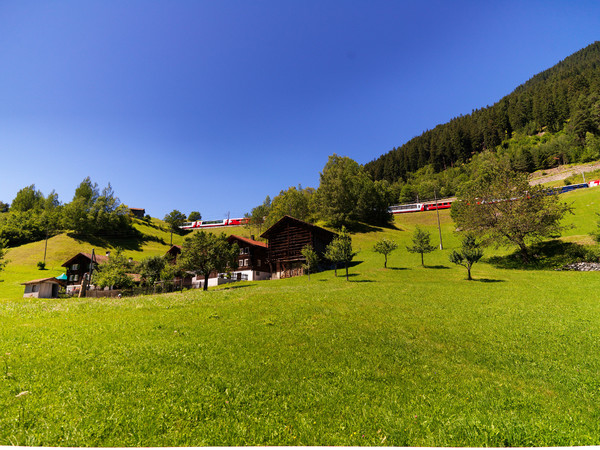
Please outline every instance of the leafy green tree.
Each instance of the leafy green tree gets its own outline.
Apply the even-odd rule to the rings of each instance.
[[[35,189],[35,185],[33,184],[18,191],[16,196],[11,203],[10,210],[16,212],[25,212],[38,210],[38,211],[42,209],[44,204],[44,197],[41,191]]]
[[[167,263],[164,267],[160,274],[160,280],[167,282],[171,282],[177,277],[184,277],[184,272],[181,267],[175,264]]]
[[[343,226],[338,234],[326,248],[326,256],[336,264],[336,277],[337,275],[337,263],[343,263],[345,268],[347,282],[349,278],[348,269],[349,264],[357,253],[353,251],[351,237],[345,226]]]
[[[486,244],[517,246],[524,261],[530,261],[529,245],[548,237],[558,237],[566,227],[561,222],[566,213],[571,212],[570,206],[560,201],[557,195],[549,195],[541,185],[530,186],[527,180],[527,175],[513,170],[503,162],[492,156],[478,167],[471,181],[464,184],[459,193],[457,202],[453,204],[451,215],[459,229],[472,233]]]
[[[388,255],[398,248],[398,246],[396,242],[392,240],[386,238],[382,238],[376,242],[373,248],[374,252],[384,255],[384,268],[387,268]]]
[[[4,260],[6,253],[6,244],[4,240],[0,240],[0,271],[1,273],[7,263],[8,262]]]
[[[383,184],[375,185],[364,168],[350,158],[334,155],[330,156],[328,161],[320,175],[320,183],[315,200],[317,215],[334,226],[338,226],[357,221],[363,221],[369,223],[381,223],[389,220],[390,216],[387,210],[389,203],[388,195],[389,185]]]
[[[407,246],[407,250],[411,253],[419,253],[421,256],[421,263],[424,268],[424,254],[429,253],[435,250],[437,248],[430,243],[431,237],[429,233],[422,229],[417,225],[412,237],[412,246]]]
[[[231,245],[227,240],[226,234],[222,233],[218,236],[212,233],[207,233],[202,230],[193,234],[185,239],[182,248],[182,252],[179,258],[179,265],[182,269],[204,277],[204,290],[208,290],[208,280],[211,272],[223,272],[227,269],[237,269],[239,248],[237,244]]]
[[[106,236],[131,235],[137,233],[133,227],[128,208],[116,197],[110,183],[100,192],[96,183],[92,183],[89,177],[86,177],[75,190],[75,194],[71,202],[62,207],[62,223],[63,227],[81,234],[101,234]]]
[[[319,256],[310,244],[302,248],[301,253],[306,260],[306,263],[302,265],[307,271],[308,277],[309,282],[310,280],[310,275],[311,271],[316,271],[319,261]]]
[[[265,221],[265,227],[270,227],[284,216],[288,215],[300,220],[307,221],[311,221],[311,198],[314,193],[314,188],[303,188],[299,186],[297,187],[291,187],[284,191],[283,190],[271,201]],[[256,213],[260,214],[261,210]]]
[[[128,260],[122,253],[122,249],[117,249],[111,255],[106,263],[99,265],[94,275],[93,283],[97,286],[101,288],[107,287],[125,289],[133,287],[134,283],[132,278],[127,274],[132,268]]]
[[[449,256],[450,262],[467,268],[468,280],[472,280],[471,271],[472,266],[480,260],[483,256],[483,251],[480,244],[476,240],[475,236],[471,234],[466,234],[463,239],[460,250],[453,250]]]
[[[147,285],[152,285],[156,282],[161,280],[161,274],[164,269],[166,265],[166,261],[164,257],[160,256],[152,256],[143,259],[140,263],[140,267],[139,268],[141,277]]]
[[[324,257],[334,265],[334,273],[337,278],[337,271],[338,265],[341,261],[341,255],[339,250],[339,246],[333,244],[333,240],[325,249]]]
[[[580,157],[580,161],[585,163],[586,162],[596,161],[596,160],[600,159],[600,137],[588,132],[586,133],[585,144],[583,151]]]
[[[248,219],[247,226],[250,228],[255,227],[257,230],[257,234],[260,235],[271,208],[271,201],[270,196],[267,196],[262,204],[257,206],[252,209],[250,213],[246,213],[244,217]]]
[[[0,213],[5,213],[9,211],[9,209],[10,205],[1,201],[0,202]]]
[[[194,221],[198,221],[202,220],[202,217],[200,212],[198,211],[193,211],[188,215],[187,220],[191,222]]]
[[[170,245],[172,245],[173,239],[173,232],[177,232],[181,231],[179,227],[186,221],[186,216],[180,211],[175,209],[165,216],[163,220],[165,222],[169,225],[169,229],[171,234]]]
[[[600,214],[598,213],[596,213],[598,219],[596,223],[597,224],[596,228],[590,235],[596,242],[596,243],[600,244]]]

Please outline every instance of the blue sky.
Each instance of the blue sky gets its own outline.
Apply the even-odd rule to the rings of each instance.
[[[46,195],[55,189],[63,203],[70,201],[78,184],[88,175],[101,188],[110,183],[122,202],[160,218],[172,210],[200,211],[205,219],[235,218],[292,185],[319,187],[319,173],[332,153],[349,156],[362,165],[438,124],[493,103],[533,76],[600,38],[600,1],[531,1],[243,0],[181,1],[139,0],[60,1],[0,0],[0,200],[10,203],[20,188],[33,184]]]

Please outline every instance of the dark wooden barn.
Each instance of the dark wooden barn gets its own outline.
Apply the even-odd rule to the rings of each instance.
[[[322,256],[327,246],[337,234],[317,226],[286,215],[260,236],[268,240],[268,260],[273,279],[284,278],[301,275],[304,273],[302,266],[306,261],[301,252],[306,245],[311,245],[318,254]]]

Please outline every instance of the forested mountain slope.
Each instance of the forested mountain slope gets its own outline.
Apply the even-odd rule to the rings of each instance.
[[[600,127],[600,42],[595,42],[565,59],[549,69],[536,75],[492,106],[476,110],[468,115],[456,117],[446,124],[439,125],[365,165],[375,180],[385,179],[389,181],[406,180],[406,175],[430,164],[436,172],[467,161],[475,154],[487,149],[493,149],[515,134],[529,136],[544,132],[554,132],[563,131],[571,137],[570,145],[579,146],[583,151],[588,137],[597,139]],[[536,169],[549,167],[562,156],[562,163],[567,160],[560,147],[553,155],[544,154],[536,158],[536,154],[532,156],[531,168]]]

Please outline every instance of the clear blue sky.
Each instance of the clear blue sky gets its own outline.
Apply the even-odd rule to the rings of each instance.
[[[103,188],[109,181],[122,202],[160,218],[172,210],[200,211],[205,219],[241,216],[269,196],[294,185],[318,187],[320,173],[330,154],[348,155],[362,165],[438,124],[493,103],[533,76],[600,38],[600,1],[529,1],[243,0],[181,1],[139,0],[60,1],[0,0],[0,200],[10,203],[19,189],[32,183],[46,195],[54,188],[62,202],[70,201],[77,185],[88,175]]]

